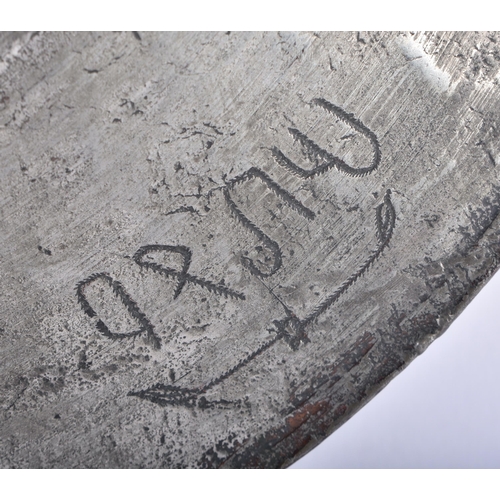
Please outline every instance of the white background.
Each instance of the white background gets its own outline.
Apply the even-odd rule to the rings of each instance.
[[[414,361],[371,401],[346,423],[307,455],[294,464],[291,468],[500,468],[500,273],[497,273],[487,284],[444,334],[428,347],[426,351]]]

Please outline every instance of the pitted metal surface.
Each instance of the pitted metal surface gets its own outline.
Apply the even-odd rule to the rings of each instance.
[[[496,33],[23,33],[0,36],[0,255],[2,311],[0,315],[0,464],[4,467],[282,467],[291,463],[344,422],[445,330],[498,267],[500,235],[499,120],[500,42]]]

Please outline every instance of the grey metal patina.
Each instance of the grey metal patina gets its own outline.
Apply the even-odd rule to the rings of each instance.
[[[1,399],[0,464],[4,467],[278,467],[288,465],[339,426],[440,335],[497,268],[500,250],[499,109],[500,44],[495,33],[196,33],[182,34],[124,33],[86,34],[17,33],[0,36],[0,255],[2,311],[0,318]]]

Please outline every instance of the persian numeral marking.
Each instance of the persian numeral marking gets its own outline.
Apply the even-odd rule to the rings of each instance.
[[[245,300],[245,294],[237,292],[223,285],[217,285],[207,280],[202,279],[187,273],[191,262],[192,252],[188,247],[182,246],[156,245],[147,245],[140,248],[133,257],[134,261],[140,266],[154,271],[169,277],[175,278],[179,281],[174,294],[174,300],[179,296],[186,283],[192,283],[200,286],[215,294],[222,295],[227,298],[229,297],[234,299]],[[143,258],[153,252],[167,252],[180,254],[183,258],[182,270],[180,271],[152,262],[145,261]]]
[[[161,345],[160,339],[155,335],[153,326],[135,302],[125,290],[122,284],[105,273],[98,273],[92,275],[78,283],[76,287],[76,292],[77,298],[83,310],[88,316],[92,318],[98,315],[90,305],[85,294],[85,289],[89,284],[98,280],[104,281],[107,285],[111,287],[115,296],[119,298],[132,318],[136,320],[142,327],[138,330],[126,333],[118,333],[112,332],[102,320],[98,319],[96,327],[104,336],[114,340],[118,339],[135,338],[146,331],[147,339],[155,349],[160,349]]]
[[[271,153],[276,163],[289,171],[293,174],[305,179],[320,175],[324,173],[332,168],[336,168],[340,171],[349,176],[356,177],[362,177],[372,172],[378,168],[381,160],[381,152],[379,143],[375,134],[359,120],[347,112],[322,98],[312,100],[312,103],[323,108],[340,119],[355,130],[366,136],[373,148],[373,158],[371,163],[368,167],[354,168],[349,165],[340,158],[330,153],[323,149],[297,129],[289,128],[288,130],[294,139],[300,143],[304,150],[304,155],[317,166],[309,170],[301,168],[286,156],[282,151],[275,147],[271,148]]]

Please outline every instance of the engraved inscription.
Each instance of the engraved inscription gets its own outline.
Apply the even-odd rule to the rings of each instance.
[[[378,234],[378,245],[370,254],[365,263],[347,279],[313,311],[303,319],[299,318],[283,304],[285,311],[285,317],[274,321],[274,337],[241,360],[230,369],[201,387],[192,389],[159,383],[145,390],[129,392],[129,395],[139,397],[164,406],[171,405],[184,405],[189,407],[198,406],[202,408],[207,407],[208,401],[199,397],[213,387],[219,384],[241,369],[276,343],[281,340],[285,341],[292,350],[297,350],[302,343],[309,342],[305,329],[316,319],[329,308],[333,306],[339,299],[358,279],[364,275],[388,245],[391,239],[395,223],[395,211],[390,198],[390,190],[384,195],[384,201],[376,208],[375,222]]]
[[[173,296],[174,300],[179,296],[186,283],[191,283],[206,289],[212,293],[235,299],[245,300],[245,294],[234,291],[227,287],[214,284],[207,280],[201,279],[188,273],[188,271],[191,261],[192,254],[190,249],[184,246],[154,245],[147,245],[140,248],[135,254],[133,258],[136,263],[140,266],[169,277],[177,279],[178,283]],[[183,265],[180,271],[146,260],[151,254],[156,252],[177,253],[183,257]]]
[[[226,183],[227,187],[224,190],[224,197],[232,215],[247,229],[256,236],[261,243],[271,252],[272,256],[270,268],[266,273],[258,268],[250,258],[242,257],[242,264],[249,269],[252,274],[262,278],[268,277],[275,273],[281,266],[282,262],[282,254],[279,245],[269,237],[258,227],[247,218],[237,206],[231,197],[230,193],[232,188],[237,185],[254,178],[258,178],[279,198],[286,204],[298,213],[307,219],[312,220],[316,215],[288,192],[282,188],[265,173],[257,168],[250,168],[247,172]]]
[[[299,142],[303,149],[304,156],[316,166],[309,170],[302,168],[289,159],[282,151],[275,147],[271,149],[273,157],[278,164],[301,178],[310,178],[324,173],[330,169],[335,168],[347,175],[355,177],[361,177],[371,173],[378,168],[381,160],[381,153],[379,144],[376,135],[351,114],[323,99],[314,99],[313,104],[322,108],[334,115],[358,132],[364,135],[369,141],[373,149],[373,158],[370,166],[359,168],[355,168],[349,165],[340,158],[323,149],[310,139],[302,132],[294,128],[289,128],[288,131],[297,142]]]
[[[373,246],[364,251],[364,260],[357,261],[332,290],[327,279],[328,288],[312,306],[297,308],[272,291],[286,275],[285,255],[279,241],[263,224],[257,223],[248,206],[240,201],[252,198],[253,189],[258,185],[264,188],[282,208],[290,209],[305,228],[316,221],[320,211],[311,209],[294,194],[273,179],[262,169],[252,166],[242,174],[224,181],[226,185],[213,189],[221,191],[230,216],[246,230],[249,238],[257,245],[252,256],[240,255],[240,263],[245,270],[266,288],[271,297],[281,305],[284,315],[271,321],[267,328],[266,338],[237,362],[196,387],[189,387],[178,384],[159,382],[148,388],[130,391],[130,395],[164,406],[168,405],[205,408],[228,408],[240,405],[241,400],[209,399],[208,391],[225,381],[281,340],[294,352],[309,341],[308,328],[343,296],[370,268],[388,246],[393,234],[396,218],[390,190],[386,190],[382,201],[375,209],[372,229],[376,243],[365,243]],[[371,149],[371,161],[368,165],[356,167],[320,146],[297,128],[288,128],[289,133],[299,147],[303,159],[313,165],[306,169],[276,146],[262,149],[270,151],[270,158],[282,173],[289,173],[302,182],[323,175],[332,170],[356,179],[367,175],[379,168],[381,161],[381,149],[376,135],[357,118],[320,97],[313,101],[312,105],[341,121],[366,139]],[[227,286],[222,282],[217,284],[189,273],[193,251],[177,240],[170,244],[153,244],[140,247],[133,256],[133,261],[142,268],[158,274],[174,282],[173,301],[177,300],[181,294],[188,294],[190,287],[199,287],[211,293],[238,301],[247,301],[246,295]],[[99,318],[95,327],[108,338],[117,340],[146,334],[146,338],[156,349],[160,349],[160,340],[150,322],[118,281],[103,273],[91,275],[77,285],[78,300],[85,313],[92,318],[98,314],[90,305],[84,289],[98,279],[108,286],[125,307],[130,317],[137,321],[140,327],[136,330],[124,333],[114,332]],[[182,260],[178,267],[163,262],[160,256],[172,256]],[[181,208],[169,212],[170,216],[181,212],[197,212],[193,207]],[[308,248],[304,247],[302,255],[307,256]],[[236,191],[244,193],[238,199]],[[271,211],[266,211],[273,217],[278,217]],[[311,273],[304,275],[313,280]],[[368,230],[366,238],[371,236]],[[306,285],[314,286],[314,282]]]
[[[96,328],[105,336],[111,339],[116,340],[128,338],[133,338],[145,333],[147,339],[155,349],[160,349],[161,345],[160,339],[155,335],[153,326],[135,302],[125,290],[121,283],[104,273],[96,273],[78,283],[76,289],[77,299],[85,313],[91,318],[97,317],[96,311],[92,308],[87,299],[85,289],[91,284],[98,281],[110,287],[115,295],[125,307],[129,315],[140,324],[140,329],[124,333],[112,332],[104,322],[99,318],[96,324]]]

